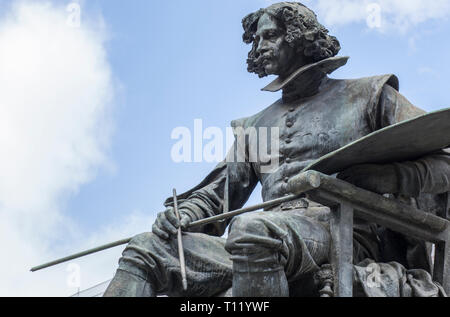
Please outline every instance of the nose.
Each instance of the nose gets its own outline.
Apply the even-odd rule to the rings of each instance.
[[[263,54],[267,52],[269,50],[268,41],[263,38],[260,38],[258,41],[258,45],[256,51],[259,54]]]

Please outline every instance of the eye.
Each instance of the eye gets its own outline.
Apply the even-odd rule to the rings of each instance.
[[[277,32],[275,31],[270,31],[266,34],[267,38],[272,39],[278,36]]]

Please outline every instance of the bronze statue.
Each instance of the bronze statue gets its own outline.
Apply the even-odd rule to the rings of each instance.
[[[243,21],[245,43],[253,45],[248,57],[248,70],[262,77],[270,75],[279,77],[264,90],[271,91],[282,91],[282,98],[256,115],[231,122],[234,128],[265,127],[278,127],[280,132],[280,153],[272,152],[281,163],[269,173],[262,172],[263,162],[225,160],[214,169],[199,186],[178,197],[179,221],[174,211],[172,198],[166,201],[167,210],[159,214],[151,232],[134,237],[123,253],[116,275],[106,291],[105,296],[218,296],[226,294],[236,296],[318,296],[317,274],[327,262],[330,249],[329,208],[305,197],[259,212],[237,216],[231,220],[203,226],[194,230],[188,228],[189,223],[242,207],[259,181],[262,185],[262,195],[264,202],[289,195],[288,182],[313,161],[373,132],[402,121],[422,115],[424,111],[414,106],[398,92],[399,81],[393,74],[350,80],[334,80],[327,75],[347,63],[348,58],[337,56],[341,45],[318,20],[312,11],[300,3],[282,2],[248,15]],[[377,261],[392,279],[382,283],[397,283],[394,288],[399,291],[384,294],[390,296],[437,296],[446,294],[441,286],[431,280],[430,273],[431,259],[429,245],[370,222],[355,219],[354,227],[354,264],[360,267],[355,275],[356,295],[367,296],[381,295],[366,288],[367,276],[363,268]],[[339,173],[338,178],[375,193],[395,195],[418,205],[427,210],[443,209],[443,198],[450,190],[450,156],[448,151],[439,151],[415,160],[378,165],[368,164],[355,166]],[[177,246],[177,233],[180,226],[184,229],[183,239],[188,287],[183,289]],[[220,238],[228,227],[228,238]],[[250,148],[247,144],[246,159]]]

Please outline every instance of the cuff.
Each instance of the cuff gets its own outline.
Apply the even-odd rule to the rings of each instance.
[[[398,182],[398,193],[410,197],[418,197],[421,193],[421,180],[417,168],[415,164],[411,162],[405,162],[403,163],[395,163],[393,164],[396,174]]]

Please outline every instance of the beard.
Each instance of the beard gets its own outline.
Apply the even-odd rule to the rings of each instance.
[[[273,65],[278,65],[278,63],[280,56],[279,52],[275,50],[270,50],[263,54],[259,54],[254,56],[250,56],[247,62],[249,71],[257,74],[261,78],[273,74],[277,70],[272,70],[268,71],[268,66]]]
[[[280,55],[278,51],[271,50],[257,57],[254,62],[256,66],[257,67],[264,70],[265,76],[270,75],[275,73],[277,69],[276,70],[276,66],[280,63],[279,62]]]

